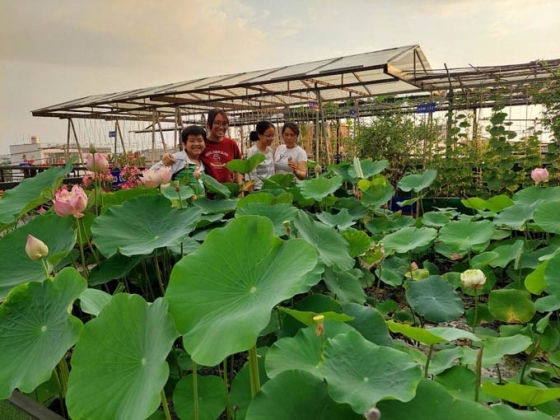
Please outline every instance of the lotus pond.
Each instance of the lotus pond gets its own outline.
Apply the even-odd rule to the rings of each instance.
[[[549,419],[560,414],[560,325],[558,315],[560,308],[560,187],[530,186],[512,195],[462,199],[466,212],[447,207],[421,213],[421,198],[437,174],[432,170],[404,176],[395,189],[383,175],[387,161],[358,160],[331,166],[322,176],[294,183],[292,175],[276,175],[266,181],[262,191],[239,198],[238,186],[203,180],[217,199],[196,198],[186,184],[105,192],[95,187],[88,194],[83,216],[61,216],[54,206],[38,215],[36,208],[51,203],[71,167],[50,169],[4,193],[0,206],[0,400],[8,398],[16,389],[67,418],[76,419],[348,419],[444,420]],[[400,205],[418,204],[417,214],[407,215],[385,208],[396,192],[411,192],[411,198]],[[245,172],[246,160],[233,169]],[[513,369],[503,369],[513,359]]]

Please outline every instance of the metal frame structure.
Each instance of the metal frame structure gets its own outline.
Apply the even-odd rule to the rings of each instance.
[[[115,121],[115,151],[119,136],[124,150],[119,120],[147,122],[144,131],[152,131],[154,145],[156,131],[173,130],[177,141],[178,132],[185,123],[205,124],[204,117],[209,109],[221,108],[227,111],[232,126],[252,125],[265,114],[284,120],[304,121],[310,117],[301,111],[312,107],[318,111],[313,115],[316,123],[331,118],[369,116],[391,111],[399,107],[414,113],[418,103],[437,101],[437,110],[489,107],[493,106],[492,93],[499,87],[507,86],[508,105],[529,105],[533,102],[528,89],[543,83],[554,75],[560,74],[560,59],[512,65],[433,70],[418,44],[378,51],[262,70],[210,77],[170,84],[115,93],[90,96],[32,111],[32,116],[68,119],[68,143],[71,136],[78,142],[72,119],[96,119]],[[335,112],[328,110],[325,103],[337,104]]]

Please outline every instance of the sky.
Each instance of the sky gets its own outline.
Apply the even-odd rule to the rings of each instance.
[[[65,143],[68,122],[56,118],[32,117],[30,111],[91,95],[110,93],[212,76],[263,69],[416,44],[420,45],[433,69],[491,65],[524,63],[538,59],[560,59],[560,0],[246,0],[0,0],[0,155],[9,153],[9,145],[29,143],[32,135],[39,136],[42,143]],[[81,130],[93,130],[92,136],[99,135],[85,123],[81,123]]]

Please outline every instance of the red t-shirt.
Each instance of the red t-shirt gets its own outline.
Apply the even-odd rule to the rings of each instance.
[[[234,159],[241,159],[241,154],[237,143],[231,138],[224,137],[220,142],[207,141],[205,149],[200,158],[205,166],[205,172],[221,183],[233,181],[232,172],[225,167],[226,163]]]

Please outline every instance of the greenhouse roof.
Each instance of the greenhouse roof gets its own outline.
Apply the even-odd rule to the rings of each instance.
[[[412,78],[430,74],[431,68],[419,45],[413,45],[378,51],[262,70],[210,77],[170,84],[115,93],[90,96],[32,111],[33,116],[68,118],[90,118],[112,120],[119,119],[153,121],[156,113],[159,120],[176,121],[178,111],[183,115],[206,113],[209,109],[217,107],[232,111],[270,111],[305,105],[315,102],[326,102],[416,92],[422,88],[410,82]]]
[[[286,111],[305,108],[315,109],[328,102],[347,102],[346,113],[366,99],[381,96],[415,96],[417,101],[425,101],[426,96],[431,96],[431,101],[441,98],[437,109],[446,109],[446,94],[451,89],[467,97],[467,107],[485,107],[494,105],[491,96],[494,87],[508,86],[509,104],[531,104],[529,86],[541,83],[560,72],[560,59],[534,61],[524,64],[433,70],[418,44],[378,51],[262,70],[208,77],[164,85],[115,93],[90,96],[32,111],[33,116],[114,120],[128,120],[177,123],[186,117],[187,121],[200,121],[200,116],[213,108],[223,108],[230,113],[230,124],[243,123],[266,114],[290,115]],[[373,115],[386,105],[367,102],[374,108],[368,115]],[[416,105],[412,100],[410,107],[414,111]]]

